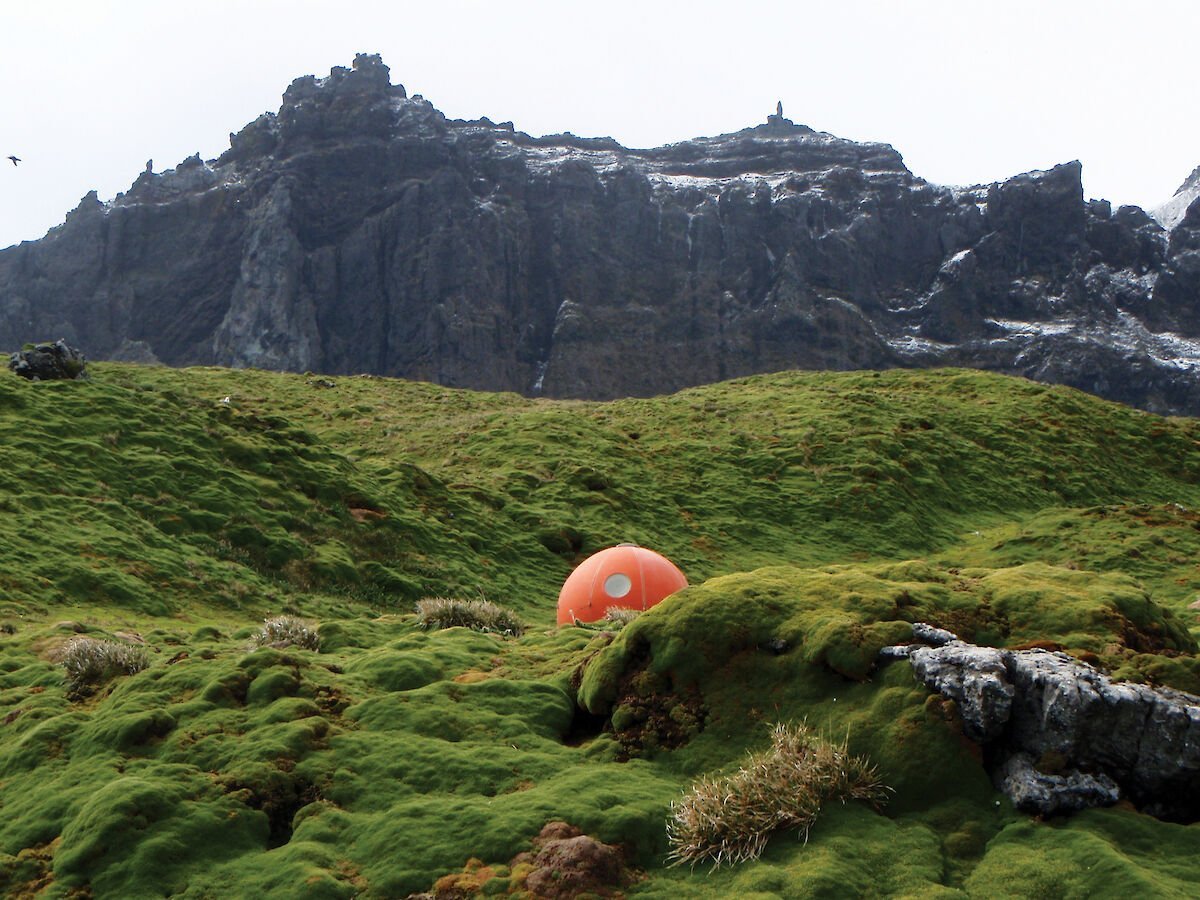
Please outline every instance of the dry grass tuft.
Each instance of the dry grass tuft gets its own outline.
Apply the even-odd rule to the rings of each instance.
[[[63,647],[60,663],[64,667],[67,685],[70,693],[81,694],[118,675],[134,674],[149,666],[149,654],[143,646],[76,636]]]
[[[263,627],[252,637],[252,646],[257,647],[269,646],[279,649],[291,646],[315,651],[319,650],[319,636],[306,622],[293,616],[281,615],[264,620]]]
[[[458,626],[470,628],[478,631],[516,636],[522,633],[524,625],[514,613],[504,607],[486,600],[465,600],[453,598],[432,597],[419,600],[415,607],[419,624],[426,629],[442,629]]]
[[[773,727],[771,748],[751,755],[743,767],[730,776],[701,778],[681,800],[673,803],[667,829],[671,849],[668,858],[673,866],[711,860],[714,868],[758,858],[775,830],[797,828],[805,842],[824,802],[831,800],[864,800],[879,806],[891,790],[882,784],[874,767],[861,757],[849,756],[845,741],[838,743],[820,737],[803,723],[792,726],[779,724]]]

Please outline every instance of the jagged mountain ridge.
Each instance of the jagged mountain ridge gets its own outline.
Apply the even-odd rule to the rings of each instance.
[[[265,114],[231,137],[231,148],[212,162],[193,157],[161,175],[148,170],[112,202],[91,194],[47,237],[0,252],[0,347],[63,336],[95,357],[400,376],[453,385],[588,399],[653,394],[750,373],[796,368],[837,369],[964,365],[1055,381],[1160,412],[1200,413],[1200,210],[1187,210],[1169,231],[1140,209],[1084,200],[1078,162],[966,189],[933,185],[912,174],[891,146],[850,142],[773,115],[765,125],[649,150],[628,150],[608,138],[530,137],[503,123],[449,120],[419,96],[409,97],[377,56],[359,55],[352,67],[292,82],[277,114]]]
[[[1189,175],[1169,200],[1150,211],[1153,217],[1168,230],[1173,229],[1185,216],[1192,203],[1200,194],[1200,166],[1198,166]]]

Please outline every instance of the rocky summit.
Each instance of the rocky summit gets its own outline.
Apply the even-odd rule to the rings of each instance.
[[[628,150],[609,138],[533,137],[489,120],[449,120],[421,96],[410,97],[378,56],[358,55],[351,67],[293,81],[278,113],[262,115],[230,138],[230,149],[210,162],[194,156],[163,173],[149,165],[127,192],[103,203],[93,191],[45,238],[0,251],[0,347],[62,337],[95,358],[387,375],[535,395],[594,398],[655,394],[750,373],[782,370],[970,366],[1066,384],[1158,412],[1200,414],[1200,206],[1178,202],[1160,222],[1139,208],[1084,200],[1078,161],[972,188],[933,185],[912,174],[892,146],[843,140],[773,114],[757,127],[647,150]]]

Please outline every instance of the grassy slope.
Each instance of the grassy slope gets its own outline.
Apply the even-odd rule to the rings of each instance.
[[[404,896],[474,858],[506,863],[551,818],[565,818],[603,839],[636,845],[646,895],[835,896],[880,889],[915,895],[1038,896],[1057,878],[1072,897],[1118,890],[1192,897],[1199,877],[1181,861],[1200,850],[1200,826],[1169,825],[1120,809],[1042,824],[1014,814],[992,789],[943,705],[926,697],[903,663],[872,671],[873,653],[919,617],[995,645],[1053,641],[1126,677],[1200,690],[1195,598],[1200,582],[1200,423],[1151,417],[1071,391],[972,372],[793,374],[746,379],[659,398],[605,404],[535,401],[370,378],[321,378],[209,369],[173,370],[97,365],[92,383],[36,384],[0,377],[0,614],[16,631],[0,638],[0,892],[61,896],[90,889],[97,896],[295,896]],[[869,753],[897,794],[883,814],[855,806],[826,811],[806,847],[781,834],[760,862],[713,874],[663,868],[665,811],[691,779],[766,743],[769,722],[803,718],[850,737],[853,751]],[[597,629],[552,629],[556,590],[576,559],[621,539],[652,545],[678,561],[695,586],[627,627],[612,644]],[[153,666],[80,702],[67,699],[53,651],[75,632],[140,632],[153,652]],[[534,626],[520,639],[416,629],[410,605],[422,595],[483,596],[514,608]],[[323,652],[244,649],[254,623],[279,610],[321,621]],[[587,659],[579,699],[610,723],[604,735],[579,735],[572,672]],[[782,656],[756,650],[772,638],[789,642]]]

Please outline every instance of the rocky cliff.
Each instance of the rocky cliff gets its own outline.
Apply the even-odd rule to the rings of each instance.
[[[774,115],[760,126],[649,150],[629,150],[606,138],[530,137],[506,123],[449,120],[419,96],[409,98],[377,56],[359,55],[352,67],[292,82],[277,114],[265,114],[231,137],[231,148],[214,161],[191,158],[158,175],[149,166],[126,193],[107,203],[90,194],[47,237],[0,252],[0,349],[39,339],[65,338],[94,357],[403,376],[460,386],[593,398],[657,393],[749,373],[785,369],[965,365],[1060,382],[1157,411],[1200,414],[1200,206],[1186,208],[1169,231],[1140,209],[1084,200],[1078,162],[969,189],[932,185],[913,175],[890,146],[846,141]]]

